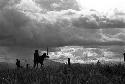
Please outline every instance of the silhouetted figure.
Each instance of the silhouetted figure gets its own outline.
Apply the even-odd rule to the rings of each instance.
[[[68,58],[68,66],[70,66],[71,65],[70,60],[70,58]]]
[[[30,68],[29,67],[29,64],[26,64],[26,69]]]
[[[16,65],[18,70],[21,66],[20,65],[20,60],[18,59],[16,59]]]
[[[38,50],[35,50],[34,57],[34,69],[36,66],[36,64],[38,69],[38,63],[40,63],[42,68],[43,65],[43,62],[45,58],[49,58],[48,54],[47,56],[46,53],[42,53],[44,54],[41,56],[39,56]]]
[[[37,68],[38,66],[39,55],[38,50],[35,50],[34,57],[34,68],[35,68],[37,64]]]
[[[97,62],[97,66],[99,66],[101,64],[99,60]]]
[[[39,63],[41,64],[41,68],[43,66],[43,62],[45,58],[49,58],[50,57],[45,54],[47,53],[43,53],[43,55],[41,56],[39,56]]]
[[[125,61],[125,53],[123,54],[124,56],[124,63]]]

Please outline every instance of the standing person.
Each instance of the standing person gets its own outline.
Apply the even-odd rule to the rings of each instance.
[[[35,50],[34,57],[34,68],[35,68],[37,64],[37,68],[38,66],[39,55],[38,50]]]
[[[20,60],[18,59],[16,59],[16,65],[18,70],[21,66],[20,65]]]
[[[124,56],[124,63],[125,61],[125,53],[123,54]]]
[[[68,65],[70,66],[71,65],[70,60],[70,58],[68,58]]]
[[[30,68],[29,67],[29,64],[26,64],[26,69]]]
[[[97,64],[97,66],[100,66],[101,63],[98,59]]]
[[[40,62],[42,68],[44,60],[47,56],[46,53],[44,53],[42,54],[44,55],[40,56]]]

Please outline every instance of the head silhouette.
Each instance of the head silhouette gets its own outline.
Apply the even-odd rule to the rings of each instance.
[[[38,53],[38,50],[35,50],[35,53]]]
[[[44,59],[46,57],[46,53],[43,53],[42,57],[43,55]]]
[[[44,56],[46,56],[46,53],[43,53]]]
[[[16,59],[16,61],[19,61],[19,59]]]

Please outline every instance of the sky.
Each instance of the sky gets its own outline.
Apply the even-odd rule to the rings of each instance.
[[[105,59],[112,58],[112,59],[116,58],[123,57],[122,53],[124,52],[125,38],[125,5],[125,1],[123,0],[69,0],[0,0],[0,56],[1,60],[6,59],[6,60],[20,58],[32,58],[35,49],[44,49],[47,47],[51,48],[54,53],[51,53],[52,57],[54,58],[56,50],[55,48],[61,48],[61,49],[58,54],[60,57],[60,53],[64,46],[68,46],[69,47],[64,47],[66,49],[70,48],[72,45],[77,50],[75,46],[79,46],[79,49],[83,50],[81,49],[89,50],[90,56],[92,55],[93,56],[97,58],[98,55],[102,56],[102,54],[95,52],[98,51],[102,51],[105,56],[112,56]],[[85,57],[82,52],[81,57]],[[79,58],[77,58],[73,60],[79,59],[83,59],[78,57]],[[62,57],[66,57],[66,55],[62,55]],[[77,56],[79,55],[74,55]]]

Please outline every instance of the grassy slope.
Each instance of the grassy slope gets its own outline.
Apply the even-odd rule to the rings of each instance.
[[[51,81],[51,84],[124,84],[125,82],[125,66],[120,64],[111,66],[107,65],[102,65],[84,64],[74,64],[69,67],[68,66],[63,64],[59,64],[59,66],[57,66],[54,64],[45,66],[41,69],[25,69],[25,68],[17,70],[18,69],[12,69],[8,70],[0,71],[0,81],[3,77],[4,79],[1,80],[3,80],[9,82],[9,84],[50,84]],[[50,63],[52,63],[51,60]]]

